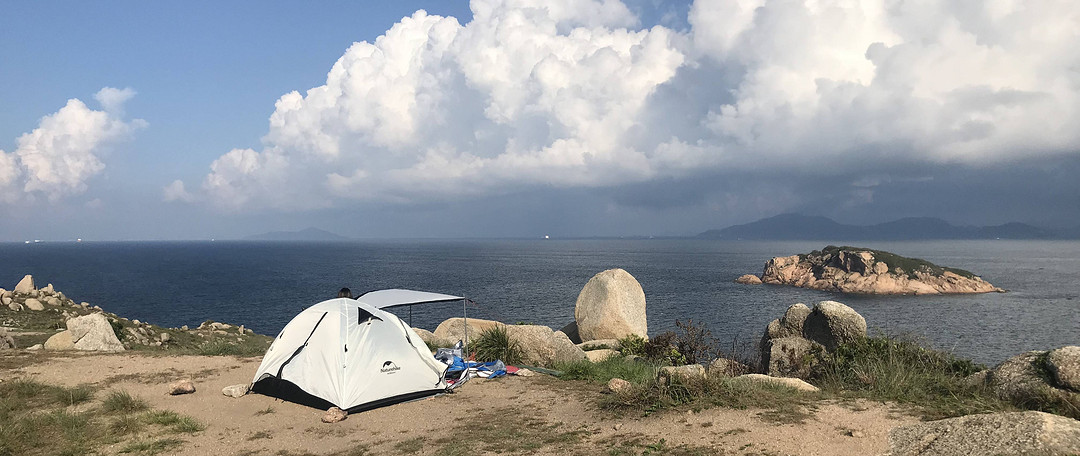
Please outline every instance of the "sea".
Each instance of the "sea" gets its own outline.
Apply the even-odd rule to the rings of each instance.
[[[0,244],[0,287],[11,289],[26,274],[32,274],[39,287],[49,283],[77,302],[85,301],[126,317],[169,327],[196,326],[206,319],[244,325],[262,334],[275,335],[301,309],[337,295],[339,288],[348,287],[358,294],[375,289],[404,288],[466,296],[471,302],[400,307],[394,311],[413,326],[432,330],[445,318],[460,316],[545,325],[558,329],[573,321],[576,297],[592,275],[610,268],[624,268],[639,281],[646,295],[649,334],[676,329],[676,321],[706,325],[721,346],[744,351],[755,345],[770,320],[780,317],[790,304],[835,300],[849,305],[865,317],[872,333],[916,338],[931,346],[990,366],[1025,351],[1080,344],[1080,241],[972,240],[881,242],[859,241],[857,245],[928,260],[939,265],[967,269],[1009,292],[972,295],[928,296],[874,296],[839,294],[775,285],[739,285],[733,280],[744,273],[760,274],[767,259],[818,250],[828,245],[851,245],[843,241],[726,241],[686,239],[587,239],[579,240],[390,240],[335,242],[186,241],[182,242],[53,242]]]

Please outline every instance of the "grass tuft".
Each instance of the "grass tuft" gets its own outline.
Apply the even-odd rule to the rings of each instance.
[[[144,421],[153,424],[169,427],[172,432],[177,433],[192,433],[204,430],[205,426],[194,418],[176,413],[168,410],[155,410],[146,413],[143,417]]]
[[[102,410],[107,413],[130,413],[143,411],[149,408],[148,404],[142,399],[132,396],[125,391],[120,390],[116,390],[109,393],[102,403]]]
[[[519,364],[522,360],[523,354],[523,350],[519,342],[513,339],[508,335],[508,331],[504,325],[495,325],[495,326],[484,330],[470,348],[475,350],[476,354],[476,360],[482,362],[500,360],[507,364]]]

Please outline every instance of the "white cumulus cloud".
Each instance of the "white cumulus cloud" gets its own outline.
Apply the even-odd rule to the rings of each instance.
[[[78,99],[71,99],[56,112],[42,118],[37,128],[20,136],[15,151],[9,154],[0,151],[0,195],[6,203],[42,194],[50,201],[56,201],[64,197],[83,193],[87,188],[87,181],[104,169],[103,155],[114,145],[130,139],[134,131],[145,126],[146,122],[140,119],[126,121],[121,118],[123,103],[135,94],[131,89],[104,88],[95,96],[104,107],[104,111],[92,110]]]
[[[721,175],[771,167],[830,175],[874,162],[883,176],[896,164],[940,164],[977,166],[1080,151],[1080,27],[1080,4],[1061,0],[1018,2],[898,2],[886,0],[697,0],[690,9],[687,31],[645,26],[618,0],[473,0],[470,23],[419,12],[396,23],[373,42],[355,42],[330,69],[325,85],[283,95],[276,103],[261,150],[235,149],[215,160],[199,191],[221,208],[290,209],[331,206],[341,199],[418,202],[505,192],[524,187],[610,186],[705,173]]]

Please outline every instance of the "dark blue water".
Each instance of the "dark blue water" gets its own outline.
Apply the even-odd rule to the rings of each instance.
[[[76,301],[87,301],[119,314],[165,326],[195,325],[207,319],[244,324],[260,333],[275,334],[298,310],[334,295],[344,285],[357,292],[398,287],[463,295],[478,303],[468,308],[469,316],[558,327],[572,321],[576,295],[593,274],[612,267],[623,267],[637,278],[646,292],[650,334],[674,328],[676,319],[702,321],[725,343],[756,343],[765,325],[793,303],[834,299],[848,304],[865,316],[870,326],[892,334],[913,334],[924,338],[932,345],[986,363],[995,363],[1022,351],[1080,344],[1080,241],[957,241],[860,243],[866,246],[969,270],[1011,292],[961,296],[906,296],[878,297],[844,295],[780,286],[750,286],[734,284],[732,279],[744,273],[760,273],[766,259],[823,248],[823,242],[771,242],[666,240],[484,241],[385,241],[334,243],[171,242],[0,244],[0,287],[11,289],[24,274],[33,274],[40,287],[50,283]],[[461,306],[445,304],[413,308],[413,325],[431,329],[445,318],[462,315]]]

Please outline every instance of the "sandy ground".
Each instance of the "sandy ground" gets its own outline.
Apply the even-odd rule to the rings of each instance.
[[[683,446],[714,454],[869,455],[886,453],[888,432],[894,427],[919,421],[890,405],[865,401],[854,403],[820,403],[801,424],[778,424],[764,416],[762,410],[705,409],[700,411],[676,410],[619,416],[597,408],[594,401],[603,394],[599,385],[562,381],[544,376],[473,380],[451,394],[354,414],[341,423],[325,424],[320,421],[323,411],[255,394],[236,399],[221,395],[223,386],[249,382],[260,360],[252,358],[116,354],[45,358],[27,367],[0,370],[0,380],[29,376],[39,381],[68,386],[90,383],[104,390],[121,389],[145,399],[151,406],[192,416],[206,424],[206,431],[181,436],[186,442],[179,454],[323,454],[366,448],[368,454],[447,454],[449,449],[467,447],[471,454],[501,453],[530,454],[642,454],[642,445],[660,445],[669,450]],[[190,395],[167,396],[166,383],[181,378],[193,378],[198,391]],[[489,441],[476,441],[486,435]]]

